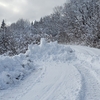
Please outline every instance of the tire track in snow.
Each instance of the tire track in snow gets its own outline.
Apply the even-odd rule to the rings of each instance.
[[[41,96],[43,97],[39,100],[47,100],[51,95],[52,97],[52,93],[54,93],[57,89],[60,85],[61,86],[62,83],[58,83],[61,82],[64,76],[62,74],[59,79],[55,82],[56,83],[52,85],[54,86],[50,86],[52,87],[43,95],[45,96]]]
[[[18,88],[18,91],[16,86],[15,88],[14,89],[6,90],[5,89],[5,93],[1,95],[3,96],[0,96],[0,100],[18,100],[30,91],[33,86],[40,81],[42,77],[43,77],[46,70],[46,68],[44,65],[41,70],[41,68],[37,69],[37,72],[36,73],[32,73],[29,77],[26,77],[28,78],[24,80],[18,87],[21,87],[20,89]],[[36,76],[33,75],[36,74]]]
[[[58,62],[60,63],[53,62],[49,63],[51,62],[46,62],[44,63],[47,68],[46,72],[44,76],[41,80],[39,84],[38,83],[34,85],[32,91],[28,91],[30,92],[25,96],[19,99],[22,100],[26,100],[30,98],[28,97],[33,96],[29,99],[31,100],[75,100],[76,96],[77,97],[79,89],[80,89],[80,75],[76,68],[72,66],[68,65],[68,63]]]
[[[80,83],[80,81],[81,77],[80,79],[80,74],[79,73],[75,67],[67,64],[62,63],[62,65],[64,65],[62,69],[64,69],[62,71],[64,72],[61,72],[61,76],[59,78],[57,82],[56,80],[56,83],[52,86],[48,92],[45,93],[47,94],[44,94],[42,98],[39,100],[68,100],[66,99],[70,98],[70,100],[75,100],[73,99],[77,97],[80,86],[81,81]],[[69,77],[72,79],[67,78]],[[73,85],[76,84],[76,86]],[[74,75],[73,73],[74,71]],[[73,98],[72,96],[73,94]],[[70,88],[72,89],[69,89]]]
[[[79,92],[81,85],[80,86],[81,81],[81,77],[79,72],[77,70],[73,65],[69,64],[71,70],[70,71],[66,71],[66,70],[70,69],[69,68],[65,70],[65,77],[64,76],[63,83],[57,88],[59,89],[55,90],[60,92],[56,95],[56,91],[55,94],[51,94],[55,96],[54,97],[47,100],[75,100],[75,97],[76,99]],[[68,80],[68,78],[70,75],[70,80]],[[76,83],[76,86],[73,85]],[[66,67],[68,67],[67,65]],[[74,75],[73,73],[74,71]]]
[[[85,95],[86,86],[85,79],[79,68],[79,66],[75,65],[74,65],[76,69],[77,67],[77,69],[81,76],[81,86],[78,96],[76,100],[85,100],[85,97],[86,93]]]
[[[59,78],[55,83],[56,84],[52,84],[54,85],[49,89],[48,93],[47,91],[45,95],[44,93],[44,95],[40,100],[53,100],[55,99],[51,96],[58,90],[58,88],[63,86],[65,83],[65,81],[64,81],[66,77],[66,73],[64,72],[67,70],[64,70],[60,69],[62,70],[61,73],[61,74]],[[62,82],[62,80],[63,80],[63,81]],[[53,99],[51,99],[51,98],[52,98]]]
[[[81,81],[82,85],[81,90],[80,89],[78,100],[100,100],[100,82],[96,75],[93,71],[94,70],[92,70],[81,64],[76,64],[75,66],[80,73],[82,80],[81,79],[82,83]]]
[[[41,97],[37,98],[40,100],[48,100],[48,99],[53,92],[54,94],[55,89],[56,91],[57,89],[62,83],[61,81],[62,81],[64,77],[63,70],[61,68],[59,69],[61,69],[61,73],[60,71],[61,75],[59,74],[57,74],[61,76],[58,77],[56,78],[58,78],[57,81],[54,82],[52,86],[48,87],[47,85],[48,90],[47,88],[46,91],[42,93],[43,94],[39,96]],[[59,67],[57,66],[56,65],[58,64],[55,65],[58,69]],[[51,76],[53,76],[52,74]],[[52,65],[52,64],[51,63],[51,65]],[[50,67],[50,66],[49,65],[49,67]],[[56,68],[56,70],[57,70],[57,69]],[[56,73],[55,74],[56,76]],[[61,83],[60,84],[60,82],[61,82]],[[37,100],[37,99],[36,99],[36,100]]]
[[[77,99],[75,100],[100,100],[100,74],[98,70],[100,70],[99,66],[100,64],[100,56],[97,55],[96,52],[92,51],[92,48],[91,50],[82,48],[82,53],[81,50],[78,50],[76,49],[77,52],[76,53],[77,58],[73,65],[76,67],[79,72],[81,76],[81,88]]]
[[[20,93],[19,97],[18,95],[15,100],[18,100],[19,99],[29,92],[34,85],[39,82],[40,82],[41,79],[44,75],[46,71],[46,67],[43,66],[42,68],[43,68],[41,73],[39,75],[35,80],[36,81],[33,81],[25,90],[27,91],[23,91],[21,95]]]

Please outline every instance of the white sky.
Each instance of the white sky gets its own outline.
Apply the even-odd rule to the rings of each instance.
[[[15,22],[19,19],[22,18],[27,19],[31,21],[37,20],[46,15],[48,15],[52,13],[53,12],[53,8],[57,6],[63,5],[66,1],[67,0],[0,0],[0,21],[1,23],[4,18],[7,23]]]

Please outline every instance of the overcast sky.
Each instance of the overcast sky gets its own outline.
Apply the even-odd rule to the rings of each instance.
[[[1,23],[4,18],[6,22],[9,23],[15,22],[19,19],[22,18],[27,19],[31,21],[37,20],[46,15],[48,15],[52,13],[53,12],[53,8],[59,5],[63,5],[66,1],[67,0],[0,0],[0,21]]]

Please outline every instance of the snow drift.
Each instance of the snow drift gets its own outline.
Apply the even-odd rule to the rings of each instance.
[[[67,47],[63,45],[60,45],[56,42],[46,43],[45,39],[41,39],[41,41],[40,45],[29,45],[29,47],[26,53],[24,54],[20,54],[12,57],[4,56],[0,56],[0,90],[8,88],[17,84],[22,80],[35,69],[38,65],[34,63],[37,61],[55,61],[59,62],[60,61],[64,62],[72,60],[73,59],[74,61],[76,57],[75,54],[74,50],[72,50],[68,45]]]

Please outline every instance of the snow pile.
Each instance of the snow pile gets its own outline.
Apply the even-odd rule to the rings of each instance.
[[[62,45],[57,44],[57,42],[45,43],[47,42],[43,39],[41,39],[41,41],[40,45],[30,45],[27,52],[25,54],[21,54],[13,57],[0,56],[0,89],[5,89],[11,86],[16,84],[21,80],[23,80],[25,76],[26,76],[34,70],[37,65],[35,65],[35,62],[38,61],[38,62],[41,61],[62,61],[64,62],[73,60],[77,57],[75,57],[75,52],[69,47]]]
[[[10,57],[0,56],[0,89],[5,89],[11,86],[11,85],[15,85],[16,84],[21,80],[23,80],[23,78],[27,75],[33,70],[34,70],[35,66],[31,60],[26,57],[26,55],[20,54],[20,55],[12,57]]]
[[[39,46],[37,45],[32,46],[30,45],[26,54],[28,56],[34,58],[34,60],[38,60],[42,61],[46,60],[44,61],[64,61],[62,62],[73,60],[76,58],[75,53],[75,51],[73,50],[68,46],[61,45],[56,42],[54,42],[46,43],[45,39],[41,39],[41,42]]]

